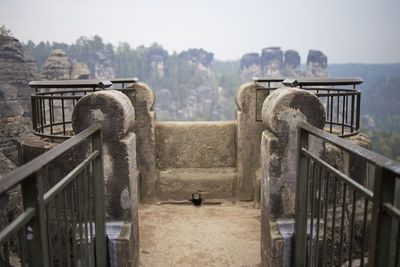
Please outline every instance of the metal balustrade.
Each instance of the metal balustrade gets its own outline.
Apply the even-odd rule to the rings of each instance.
[[[33,81],[29,83],[29,86],[35,89],[35,93],[31,95],[32,119],[32,123],[33,133],[39,136],[47,138],[64,140],[70,138],[73,134],[71,123],[72,112],[75,105],[80,98],[88,93],[98,90],[108,89],[107,88],[126,91],[125,85],[137,82],[138,78],[120,78],[109,80],[70,80],[48,81]]]
[[[400,201],[399,192],[400,164],[312,126],[304,122],[299,125],[299,142],[298,171],[296,183],[296,204],[293,266],[344,266],[364,266],[368,261],[368,266],[399,266],[400,260]],[[354,164],[358,161],[358,166],[347,169],[344,163],[340,166],[320,153],[311,150],[311,141],[324,145],[325,149],[335,150]]]
[[[274,78],[267,78],[263,79],[256,78],[252,79],[259,84],[264,86],[268,92],[265,97],[271,92],[279,87],[279,84],[292,87],[296,87],[313,92],[320,99],[324,106],[326,111],[326,121],[325,130],[329,132],[343,137],[353,135],[358,133],[360,129],[360,111],[361,95],[360,91],[356,89],[356,85],[362,84],[363,80],[359,78],[298,78],[294,79]]]
[[[101,129],[101,125],[94,125],[10,173],[0,178],[0,195],[4,195],[13,190],[20,188],[23,204],[21,213],[4,228],[0,232],[0,266],[13,266],[17,264],[21,266],[107,266],[106,254],[104,180],[103,171]],[[75,148],[82,145],[92,148],[90,153],[81,161],[67,174],[46,189],[46,170],[54,168],[57,158],[71,152]]]

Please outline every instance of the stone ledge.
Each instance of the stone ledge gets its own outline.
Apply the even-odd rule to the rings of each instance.
[[[237,177],[237,172],[236,168],[179,168],[175,169],[171,169],[164,171],[160,171],[158,183],[158,195],[161,200],[186,200],[191,199],[192,193],[201,193],[203,199],[229,199],[234,197],[235,182]]]

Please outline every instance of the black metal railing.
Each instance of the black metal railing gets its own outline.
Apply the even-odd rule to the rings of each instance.
[[[105,216],[104,179],[103,171],[101,129],[101,125],[94,125],[8,174],[0,178],[0,195],[4,196],[12,190],[20,189],[23,203],[20,214],[0,231],[0,266],[106,266],[107,262],[106,255]],[[54,159],[69,153],[77,147],[82,146],[91,147],[90,153],[53,185],[46,189],[46,171],[56,168]]]
[[[364,81],[359,78],[298,78],[294,79],[274,78],[259,79],[257,77],[254,81],[265,86],[266,90],[270,92],[278,88],[270,86],[281,83],[286,86],[297,87],[313,92],[320,99],[326,110],[326,121],[325,130],[333,134],[339,135],[343,137],[353,135],[358,133],[360,129],[360,111],[361,95],[360,91],[355,88]]]
[[[306,123],[301,123],[299,127],[299,143],[298,172],[296,186],[296,203],[293,266],[363,266],[368,263],[368,266],[399,266],[400,254],[400,225],[399,192],[400,164],[312,126]],[[311,142],[324,143],[325,148],[332,152],[336,151],[335,158],[313,151]],[[346,169],[346,163],[342,162],[348,159],[352,168]],[[337,155],[341,155],[339,160]]]
[[[123,91],[122,92],[126,91],[125,85],[137,82],[138,78],[118,78],[110,81],[106,80],[70,80],[48,81],[33,81],[28,84],[35,89],[35,93],[31,95],[32,117],[32,121],[33,133],[39,136],[54,139],[67,139],[73,135],[71,124],[72,111],[75,105],[80,98],[88,93],[98,90],[110,88]]]

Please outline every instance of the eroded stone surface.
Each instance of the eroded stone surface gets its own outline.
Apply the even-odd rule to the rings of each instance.
[[[158,122],[156,125],[156,136],[157,162],[159,170],[165,170],[171,168],[202,168],[225,167],[236,167],[236,122],[226,122]]]

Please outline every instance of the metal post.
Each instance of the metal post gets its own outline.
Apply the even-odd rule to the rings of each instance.
[[[293,266],[305,266],[306,262],[306,245],[307,235],[306,231],[307,223],[307,194],[306,196],[307,186],[308,160],[306,156],[302,153],[302,148],[308,148],[308,133],[299,126],[298,133],[298,138],[299,142],[298,147],[298,160],[296,184],[295,226],[294,237],[294,253]]]
[[[96,266],[101,266],[99,267],[107,266],[106,236],[105,227],[105,203],[103,163],[102,145],[102,141],[101,128],[92,135],[92,150],[100,153],[93,162],[92,165],[93,170],[92,170],[94,182],[94,196],[95,204],[94,202],[95,220],[95,254]]]
[[[392,235],[392,217],[383,211],[382,207],[384,202],[393,203],[395,191],[395,182],[396,178],[394,174],[380,167],[376,166],[375,173],[373,206],[372,215],[372,232],[369,247],[369,261],[368,259],[369,266],[389,266],[390,258],[390,247]]]
[[[26,245],[28,250],[27,253],[27,261],[29,266],[42,266],[46,267],[50,265],[48,254],[48,245],[46,215],[45,205],[43,199],[43,188],[42,179],[36,172],[22,182],[23,205],[25,210],[30,207],[34,208],[36,212],[35,216],[32,220],[26,227],[26,238],[27,240]]]

